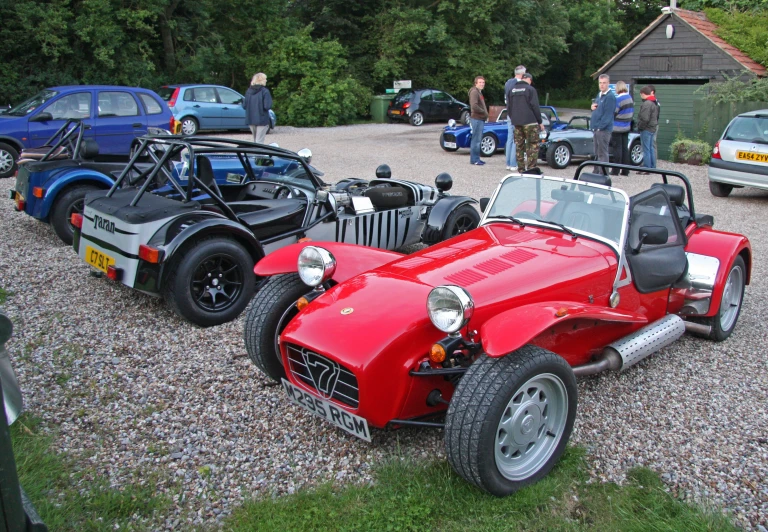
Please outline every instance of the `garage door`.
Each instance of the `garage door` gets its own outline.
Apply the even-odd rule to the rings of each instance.
[[[653,80],[641,80],[635,84],[633,89],[635,104],[635,121],[642,101],[640,97],[640,89],[647,84],[652,83],[656,89],[656,95],[661,106],[657,136],[658,159],[670,160],[670,145],[680,131],[684,136],[691,138],[697,136],[694,130],[694,116],[693,101],[704,98],[704,94],[694,94],[701,85],[691,84],[672,84],[666,79],[664,83]]]

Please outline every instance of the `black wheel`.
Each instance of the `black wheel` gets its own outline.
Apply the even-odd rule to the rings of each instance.
[[[572,153],[569,145],[564,143],[558,143],[548,147],[546,154],[546,159],[547,163],[551,168],[560,169],[567,167],[571,160]]]
[[[709,180],[709,186],[710,192],[717,197],[727,197],[732,191],[734,187],[731,185],[726,184],[713,181]]]
[[[470,121],[470,112],[466,110],[461,112],[459,123],[466,125],[469,125]]]
[[[746,269],[744,261],[741,256],[737,256],[728,274],[723,291],[721,303],[717,313],[714,317],[706,319],[706,323],[711,326],[710,339],[720,342],[726,339],[730,336],[734,329],[739,316],[742,305],[746,281]]]
[[[297,274],[285,274],[271,277],[259,291],[246,312],[244,331],[245,344],[249,357],[258,368],[269,377],[278,382],[286,375],[277,343],[278,336],[290,321],[298,312],[295,304],[300,297],[312,289],[303,283]]]
[[[640,141],[636,141],[631,144],[629,149],[630,153],[630,160],[632,165],[637,166],[642,166],[643,160],[644,159],[643,154],[641,143]]]
[[[491,358],[483,354],[472,364],[457,386],[446,414],[445,443],[448,460],[457,473],[470,483],[496,496],[506,496],[540,479],[550,471],[562,454],[572,431],[577,408],[577,393],[575,376],[567,362],[556,354],[536,346],[527,345],[502,358]]]
[[[448,152],[456,152],[458,149],[458,147],[447,147],[445,144],[444,132],[440,132],[439,142],[442,149]],[[454,143],[455,145],[455,141],[454,139]]]
[[[413,112],[410,117],[410,123],[414,126],[421,126],[424,122],[424,116],[422,112],[419,111]]]
[[[193,323],[204,327],[216,325],[230,321],[238,317],[245,308],[253,295],[255,280],[253,273],[254,262],[251,256],[240,243],[225,237],[214,237],[199,242],[179,255],[170,269],[171,273],[167,279],[165,292],[169,305],[182,317]]]
[[[497,151],[498,142],[496,138],[493,134],[489,133],[485,133],[481,139],[480,150],[480,155],[484,157],[491,157]]]
[[[99,187],[88,185],[79,185],[71,188],[58,196],[53,205],[50,218],[50,224],[57,235],[65,244],[72,245],[73,241],[74,231],[71,221],[71,215],[74,213],[82,214],[84,207],[84,198],[86,194],[100,189]]]
[[[17,163],[19,156],[19,152],[13,147],[5,143],[0,142],[0,178],[4,178],[12,176],[15,172],[17,168]]]
[[[445,224],[441,237],[441,241],[477,228],[480,220],[480,215],[475,208],[470,205],[465,204],[460,206],[452,212]]]
[[[192,117],[184,117],[181,122],[181,134],[185,136],[193,135],[197,133],[199,129],[199,125],[197,120]]]

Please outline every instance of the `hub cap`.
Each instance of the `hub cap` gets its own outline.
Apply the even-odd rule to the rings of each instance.
[[[484,137],[481,141],[481,150],[485,155],[492,154],[495,150],[495,144],[494,140],[490,137]]]
[[[557,147],[556,146],[554,154],[554,158],[557,164],[561,166],[565,166],[569,163],[570,159],[570,155],[567,147],[561,145]]]
[[[413,123],[416,125],[421,125],[423,122],[423,115],[420,113],[415,113],[413,116]]]
[[[191,290],[192,296],[197,305],[204,310],[211,312],[219,312],[227,309],[237,300],[243,289],[243,271],[229,255],[219,254],[207,258],[195,269],[191,283]]]
[[[4,173],[10,171],[13,166],[14,162],[13,157],[9,152],[4,150],[0,150],[0,173]]]
[[[633,164],[637,165],[641,163],[643,158],[642,149],[641,145],[637,144],[631,148],[631,152],[630,156]]]
[[[503,412],[497,428],[495,446],[495,458],[499,472],[507,479],[513,481],[523,480],[533,475],[544,466],[554,452],[563,434],[567,420],[568,404],[567,392],[564,383],[555,375],[547,373],[538,375],[528,381],[516,391]]]
[[[741,303],[742,297],[742,288],[744,283],[743,270],[739,267],[734,267],[729,274],[724,290],[720,307],[720,326],[723,331],[727,331],[732,328],[737,318]]]
[[[196,131],[196,124],[191,120],[184,120],[182,123],[182,133],[186,135],[191,135],[195,133]]]

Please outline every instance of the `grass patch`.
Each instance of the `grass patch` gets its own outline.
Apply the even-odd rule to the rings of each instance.
[[[63,531],[75,530],[79,531],[156,528],[135,523],[134,516],[140,521],[162,514],[171,504],[170,497],[157,495],[154,488],[158,479],[150,474],[144,476],[145,480],[142,484],[133,484],[117,489],[110,486],[95,469],[88,469],[68,458],[55,453],[50,449],[56,435],[42,434],[39,421],[25,414],[11,427],[11,434],[20,482],[50,530]]]
[[[226,530],[331,530],[335,531],[380,530],[414,531],[433,530],[461,532],[507,530],[532,531],[566,530],[627,531],[719,531],[736,530],[722,515],[682,503],[665,492],[658,476],[648,469],[632,469],[628,485],[586,483],[587,476],[581,450],[570,447],[557,467],[541,481],[506,498],[498,498],[485,494],[466,483],[444,462],[422,465],[409,461],[393,461],[378,468],[374,487],[350,486],[339,488],[329,484],[278,499],[249,502],[237,509],[225,523]]]
[[[4,304],[7,300],[10,297],[14,295],[14,293],[10,291],[8,291],[0,287],[0,304]]]

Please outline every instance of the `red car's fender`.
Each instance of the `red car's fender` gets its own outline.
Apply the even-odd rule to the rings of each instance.
[[[742,255],[746,268],[746,275],[745,282],[749,285],[751,277],[752,255],[750,242],[744,235],[718,231],[706,227],[698,229],[690,235],[685,251],[717,258],[721,263],[716,277],[715,286],[710,304],[709,311],[706,315],[710,317],[716,314],[720,306],[724,287],[727,276],[737,256]]]
[[[638,313],[578,303],[550,301],[526,305],[509,310],[491,318],[481,326],[480,335],[484,352],[491,357],[500,357],[508,354],[528,343],[547,329],[568,320],[579,319],[591,319],[610,322],[641,325],[648,322],[647,317]]]
[[[271,253],[257,263],[254,268],[254,273],[259,276],[270,276],[296,272],[298,256],[303,248],[311,245],[324,248],[334,256],[337,262],[337,267],[333,279],[336,283],[340,283],[363,272],[373,269],[402,257],[400,253],[356,245],[333,242],[316,242],[308,241],[287,246]]]

